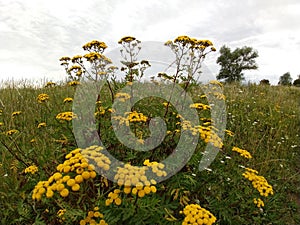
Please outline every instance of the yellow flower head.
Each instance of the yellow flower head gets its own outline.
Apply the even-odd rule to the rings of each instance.
[[[72,59],[69,57],[62,57],[58,60],[61,61],[68,61]]]
[[[250,159],[252,158],[252,155],[246,150],[241,149],[237,147],[233,147],[232,150],[232,151],[237,152],[243,157]]]
[[[20,111],[16,111],[12,113],[12,117],[14,117],[21,114],[23,112]]]
[[[45,127],[46,127],[46,123],[44,122],[38,124],[38,128]]]
[[[216,222],[216,218],[212,213],[205,209],[200,206],[201,205],[195,204],[190,204],[186,206],[185,207],[180,213],[184,214],[185,216],[184,220],[182,224],[197,224],[210,225]]]
[[[97,40],[93,40],[93,41],[86,43],[83,47],[84,50],[91,51],[98,51],[103,52],[107,47],[107,45],[103,42]]]
[[[56,85],[56,83],[52,82],[47,82],[45,86],[47,89],[47,87],[51,87]]]
[[[32,165],[30,166],[26,168],[25,167],[24,173],[28,173],[35,174],[37,171],[38,173],[38,167],[36,165]]]
[[[65,103],[72,102],[73,100],[73,98],[69,97],[66,98],[62,101]]]
[[[122,38],[118,41],[118,44],[127,43],[129,43],[138,39],[134,38],[136,37],[126,36]]]
[[[14,134],[20,132],[18,130],[14,129],[8,131],[7,130],[6,135],[10,136]]]
[[[39,94],[37,98],[37,101],[40,103],[47,102],[45,101],[49,100],[49,95],[47,94],[42,93],[44,94]]]
[[[70,121],[75,118],[77,118],[77,115],[72,112],[61,112],[63,113],[59,113],[56,117],[56,119],[63,121],[63,120],[66,121]]]
[[[78,81],[71,81],[67,84],[70,86],[76,86],[80,84],[80,82]]]

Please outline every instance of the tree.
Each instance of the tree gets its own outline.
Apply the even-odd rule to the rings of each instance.
[[[291,85],[292,83],[292,78],[289,72],[286,72],[286,73],[281,76],[280,76],[279,80],[278,85]]]
[[[268,79],[264,79],[260,81],[260,85],[270,85],[270,83]]]
[[[299,87],[300,87],[300,75],[298,75],[298,77],[295,81],[294,79],[293,85]]]
[[[217,62],[221,67],[219,74],[218,73],[217,78],[218,80],[223,79],[225,79],[225,82],[239,82],[243,80],[244,79],[244,75],[242,72],[245,70],[253,70],[258,68],[257,64],[256,64],[255,60],[258,56],[258,52],[251,47],[249,47],[245,46],[241,48],[236,48],[232,53],[230,49],[231,48],[224,46],[221,47],[220,52],[221,55],[218,57]]]

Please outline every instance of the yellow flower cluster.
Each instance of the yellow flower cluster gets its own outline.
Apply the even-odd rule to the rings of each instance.
[[[45,88],[55,86],[57,84],[53,82],[47,82],[45,86]]]
[[[259,191],[260,195],[263,196],[267,197],[269,194],[273,195],[273,189],[272,187],[263,176],[258,175],[258,171],[255,170],[250,168],[245,168],[246,172],[245,171],[242,175],[247,179],[252,182],[252,186]]]
[[[81,61],[82,57],[81,55],[77,55],[73,57],[72,57],[71,61],[74,63],[78,61]],[[80,68],[81,70],[81,67]]]
[[[221,149],[223,147],[223,143],[221,138],[218,136],[216,132],[215,133],[216,128],[210,125],[211,126],[206,126],[196,125],[198,126],[190,127],[189,128],[192,132],[193,135],[195,135],[198,133],[200,134],[200,138],[206,143],[210,143],[214,145],[216,147]],[[183,128],[184,130],[184,127]]]
[[[234,136],[234,132],[231,131],[226,129],[225,132],[226,134],[230,136]]]
[[[80,82],[78,81],[72,81],[68,82],[68,85],[71,86],[75,86],[80,85]]]
[[[46,127],[46,123],[44,122],[40,123],[39,123],[37,127],[39,128],[44,127]]]
[[[47,102],[45,101],[49,100],[49,95],[47,94],[42,93],[44,94],[39,94],[37,98],[37,101],[40,103]]]
[[[182,225],[189,225],[187,224],[196,225],[210,225],[216,222],[216,218],[212,213],[205,209],[200,206],[201,205],[195,204],[190,204],[186,206],[180,213],[183,213],[185,216],[184,220],[182,223]]]
[[[103,106],[99,106],[98,105],[97,110],[94,114],[96,116],[104,115],[105,113],[105,108]]]
[[[246,150],[241,149],[237,147],[233,147],[232,150],[233,151],[237,152],[243,157],[250,159],[252,158],[252,155]]]
[[[178,36],[174,41],[174,43],[178,44],[178,43],[184,46],[186,45],[190,45],[190,48],[197,49],[201,50],[202,51],[208,47],[213,45],[213,43],[211,41],[207,40],[198,40],[195,38],[191,38],[187,36]],[[164,44],[166,45],[170,45],[174,44],[170,41],[169,41]],[[213,47],[211,47],[211,51],[215,51],[217,50]]]
[[[116,120],[119,120],[119,123],[120,125],[124,123],[127,125],[125,126],[129,126],[130,122],[146,122],[147,120],[147,116],[143,115],[143,113],[139,113],[135,111],[133,112],[127,112],[124,114],[128,116],[124,117],[120,116],[113,116],[112,118]]]
[[[38,173],[38,167],[36,165],[32,165],[30,166],[26,168],[25,167],[24,173],[28,173],[35,174],[37,171]]]
[[[93,62],[95,60],[103,58],[101,57],[103,56],[99,53],[95,52],[91,52],[89,53],[84,55],[84,59],[85,57],[89,62]]]
[[[218,130],[214,127],[210,125],[211,126],[203,126],[201,125],[193,126],[190,121],[186,120],[181,117],[181,115],[177,115],[178,118],[182,118],[183,119],[182,122],[178,122],[178,124],[181,124],[182,129],[185,130],[189,130],[193,133],[191,134],[194,135],[200,134],[200,138],[206,143],[212,143],[215,147],[220,148],[224,147],[223,146],[223,143],[221,138],[217,135],[216,130]],[[205,125],[212,123],[210,122],[206,122]],[[174,130],[178,132],[180,131],[178,130]]]
[[[72,59],[69,57],[62,57],[58,60],[61,61],[70,61]]]
[[[108,195],[108,199],[106,199],[105,204],[107,206],[108,206],[113,203],[115,203],[117,205],[121,205],[122,201],[119,195],[121,192],[121,190],[119,189],[115,189],[114,191],[109,193]]]
[[[0,122],[0,126],[3,126],[5,124],[2,122]]]
[[[75,192],[80,190],[80,184],[85,180],[92,179],[96,177],[95,167],[93,165],[89,164],[87,159],[81,154],[81,149],[78,148],[66,155],[64,163],[57,165],[57,172],[50,176],[47,181],[40,181],[35,187],[33,191],[32,198],[34,200],[41,200],[44,193],[48,199],[49,198],[53,197],[55,191],[59,192],[62,197],[66,197],[69,195],[70,189]]]
[[[66,213],[66,209],[60,209],[57,213],[58,219],[59,217],[59,221],[61,224],[64,220],[65,221],[64,213],[65,214]]]
[[[216,85],[220,87],[223,87],[223,84],[220,82],[216,80],[211,80],[209,83],[209,84]]]
[[[128,43],[132,42],[133,41],[137,39],[135,37],[127,36],[126,36],[122,38],[118,41],[118,44],[122,44],[123,42]]]
[[[148,167],[151,168],[152,172],[156,174],[156,175],[160,177],[163,176],[167,176],[167,172],[162,170],[165,168],[165,165],[161,163],[159,163],[155,161],[151,162],[147,159],[146,159],[143,164]]]
[[[106,171],[110,169],[111,160],[101,152],[103,149],[103,147],[99,146],[93,145],[82,150],[81,153],[84,157],[86,159],[89,161],[92,160],[98,168],[100,168]]]
[[[103,218],[104,216],[103,214],[99,212],[99,207],[95,207],[93,211],[89,211],[87,217],[84,219],[80,221],[79,225],[85,225],[89,224],[100,225],[108,225]],[[100,220],[99,222],[95,221],[97,220],[98,217]]]
[[[191,108],[193,108],[203,110],[208,110],[212,108],[208,105],[201,103],[193,103],[195,104],[191,104],[190,107]]]
[[[129,164],[125,164],[123,168],[119,167],[116,174],[114,178],[117,183],[120,187],[124,186],[123,189],[123,193],[136,195],[141,198],[148,194],[152,193],[156,193],[157,190],[155,186],[157,182],[153,179],[149,180],[146,175],[146,171],[150,169],[154,173],[158,176],[165,176],[167,175],[166,171],[161,170],[164,168],[164,164],[156,162],[150,162],[149,160],[145,160],[144,163],[145,166],[141,167],[133,166]],[[119,189],[115,189],[114,191],[109,193],[108,198],[106,201],[106,205],[109,205],[113,203],[117,205],[121,205],[122,201],[119,195],[122,191]]]
[[[85,50],[91,51],[95,51],[96,50],[101,51],[103,52],[105,48],[106,50],[107,46],[104,42],[103,42],[96,40],[92,40],[92,41],[85,44],[82,48]]]
[[[112,63],[112,61],[110,59],[103,55],[97,52],[91,52],[89,53],[84,55],[83,57],[87,59],[87,61],[92,62],[96,60],[102,59],[103,60],[108,63]]]
[[[9,136],[19,132],[18,130],[14,129],[7,131],[6,134],[7,135]]]
[[[143,113],[139,113],[135,111],[131,112],[128,112],[124,114],[129,116],[126,117],[128,118],[126,119],[130,122],[146,122],[147,120],[147,116],[143,115]]]
[[[118,93],[114,96],[122,102],[125,102],[127,100],[131,98],[132,97],[128,94],[126,93]]]
[[[65,120],[66,121],[70,121],[75,118],[77,118],[77,115],[72,112],[61,112],[63,113],[59,113],[56,117],[56,119],[63,121]]]
[[[23,112],[19,111],[16,111],[12,113],[12,117],[14,117],[19,115]]]
[[[75,65],[71,66],[68,70],[68,72],[70,72],[74,70],[79,71],[77,70],[81,70],[81,66],[77,65]]]
[[[255,205],[259,208],[264,207],[264,203],[260,198],[256,199],[258,198],[254,198],[253,201]]]
[[[73,101],[73,98],[69,97],[68,97],[64,99],[63,102],[64,103],[68,103]]]

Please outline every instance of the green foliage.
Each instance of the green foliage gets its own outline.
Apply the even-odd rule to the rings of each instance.
[[[292,83],[292,78],[289,72],[286,72],[286,73],[281,76],[280,76],[279,80],[278,85],[290,86]]]
[[[56,189],[52,197],[46,197],[46,193],[35,199],[33,194],[38,182],[49,180],[58,169],[63,176],[75,176],[82,169],[71,171],[66,162],[70,157],[70,152],[76,151],[77,145],[72,132],[72,124],[68,117],[56,118],[59,113],[72,111],[72,103],[69,98],[73,98],[76,90],[70,83],[61,85],[47,84],[45,88],[34,89],[25,87],[17,88],[10,86],[0,90],[1,101],[0,116],[0,208],[0,224],[77,224],[87,222],[93,217],[99,222],[101,218],[109,224],[183,224],[184,216],[181,212],[189,204],[198,204],[212,213],[216,218],[218,224],[300,224],[299,202],[300,186],[299,165],[299,104],[296,100],[300,98],[299,89],[294,87],[277,87],[253,85],[248,86],[232,85],[225,85],[222,90],[220,82],[211,82],[212,93],[224,100],[226,95],[227,121],[227,131],[219,153],[209,168],[199,171],[199,162],[205,154],[204,150],[208,143],[213,144],[214,140],[207,137],[199,140],[194,154],[178,173],[168,179],[156,184],[152,192],[140,198],[130,189],[129,194],[125,193],[125,186],[108,180],[100,173],[81,182],[79,190],[75,191],[68,187],[69,193],[64,196]],[[172,153],[180,139],[180,131],[185,129],[175,107],[166,100],[154,97],[145,98],[135,104],[129,113],[139,112],[148,118],[162,117],[166,122],[167,134],[161,144],[153,151],[139,152],[125,146],[117,138],[112,127],[113,114],[112,99],[119,99],[123,96],[123,101],[131,101],[117,91],[142,76],[141,64],[145,63],[139,62],[132,66],[123,62],[125,78],[122,82],[110,82],[100,92],[95,107],[95,116],[97,123],[97,132],[110,154],[117,158],[134,166],[143,164],[145,159],[160,162]],[[170,80],[172,85],[177,82],[191,95],[196,105],[199,118],[199,126],[207,128],[212,127],[211,114],[212,105],[208,105],[208,94],[204,95],[205,85],[191,85],[193,76],[199,72],[197,67],[188,67],[189,63],[184,61],[184,66],[174,73],[166,75],[164,80]],[[180,49],[187,53],[198,51],[200,57],[206,54],[201,46],[211,47],[210,41],[199,41],[183,36],[166,44],[173,47],[177,58],[185,58],[175,49]],[[245,167],[254,168],[259,174],[264,176],[273,187],[274,194],[267,197],[261,195],[243,175]],[[128,120],[128,125],[135,136],[143,140],[152,134],[149,130],[149,121],[132,121]],[[94,51],[100,48],[99,54],[103,54],[106,44],[94,41],[84,46],[84,50]],[[236,146],[247,149],[253,158],[242,157],[239,153],[232,150]],[[116,197],[120,204],[106,204],[111,195],[116,191],[120,191]],[[257,207],[253,202],[253,198],[260,198],[265,202],[265,207]],[[86,167],[84,158],[81,166],[93,175],[93,168],[88,161],[90,167]],[[119,42],[127,45],[136,38],[125,37]],[[95,60],[102,60],[89,55],[85,56],[97,67]],[[191,78],[191,73],[186,72],[186,68],[193,68],[195,73]],[[32,173],[26,172],[30,166],[39,170]],[[191,62],[200,62],[204,58],[193,58]],[[8,135],[9,130],[19,131]],[[94,80],[99,79],[94,72]],[[84,72],[79,76],[88,76]],[[115,175],[118,171],[109,171]],[[223,90],[225,94],[216,91]],[[72,158],[74,166],[76,159]]]
[[[227,48],[225,45],[221,47],[220,51],[220,55],[217,60],[217,62],[221,67],[219,74],[217,76],[218,81],[222,79],[226,80],[224,81],[230,83],[243,81],[244,77],[243,71],[248,70],[254,70],[258,68],[257,64],[256,64],[255,60],[258,56],[258,53],[251,47],[249,47],[245,46],[241,48],[236,48],[233,52],[228,46]]]
[[[298,75],[298,77],[295,81],[294,79],[293,85],[297,87],[300,87],[300,75]]]
[[[269,80],[265,79],[264,79],[260,81],[260,85],[270,85],[270,84]]]

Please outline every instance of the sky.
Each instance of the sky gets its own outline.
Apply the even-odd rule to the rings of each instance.
[[[66,75],[58,60],[63,56],[73,56],[79,54],[84,54],[82,46],[92,40],[104,41],[109,47],[106,51],[108,55],[119,47],[117,43],[120,38],[128,35],[133,36],[148,45],[147,52],[151,57],[163,60],[158,43],[162,44],[168,40],[174,40],[177,36],[186,35],[199,39],[210,39],[218,50],[208,55],[204,63],[213,76],[217,75],[220,69],[216,61],[219,55],[218,49],[225,45],[233,50],[238,47],[249,46],[258,51],[259,57],[256,59],[259,69],[245,72],[246,81],[257,82],[263,79],[269,79],[272,84],[277,84],[280,76],[289,71],[294,80],[300,73],[300,0],[226,0],[217,0],[213,1],[193,0],[186,1],[178,0],[151,0],[147,1],[135,0],[59,0],[25,0],[0,0],[0,80],[11,80],[26,79],[34,81],[43,79],[56,81],[65,79]],[[156,46],[153,51],[149,48],[152,44]]]

